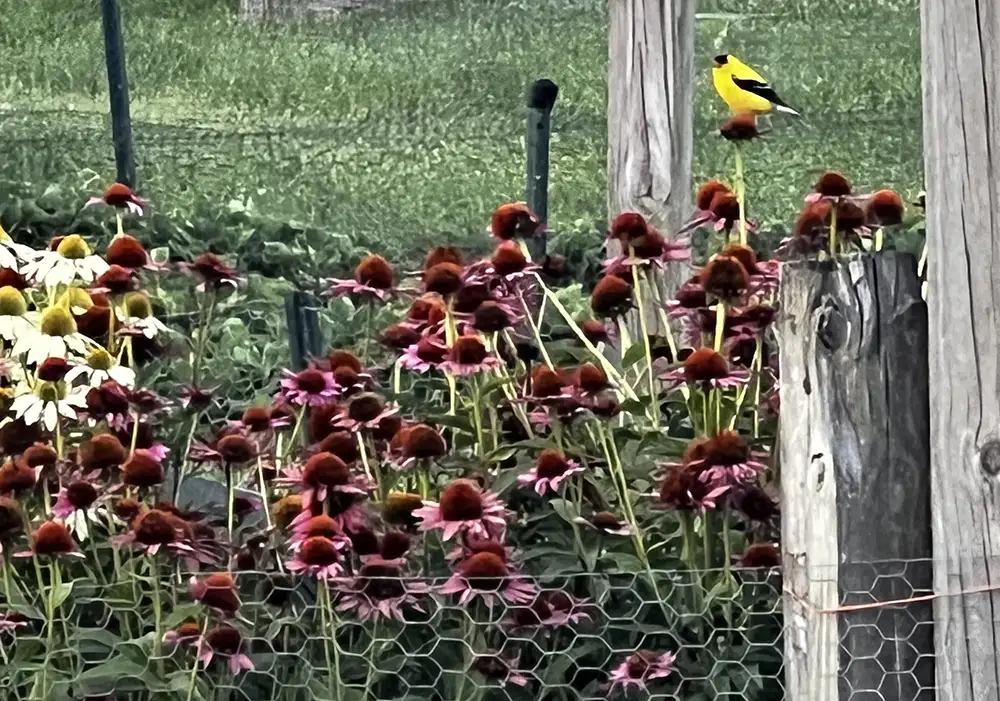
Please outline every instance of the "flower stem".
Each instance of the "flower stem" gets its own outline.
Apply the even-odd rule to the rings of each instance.
[[[638,313],[643,341],[644,352],[646,363],[648,384],[650,399],[650,405],[647,410],[650,419],[655,427],[659,422],[659,409],[648,330],[639,273],[638,266],[632,265],[633,284],[638,308]],[[630,256],[635,255],[630,245]],[[654,281],[650,281],[650,286],[656,285]]]
[[[340,701],[342,688],[341,681],[339,651],[335,635],[332,605],[330,599],[329,585],[319,580],[318,585],[322,588],[320,606],[321,610],[322,632],[324,651],[328,673],[329,690],[331,698]],[[331,641],[333,649],[331,656]]]
[[[836,259],[838,255],[839,244],[837,230],[837,203],[835,202],[831,208],[830,213],[830,226],[829,233],[831,258]]]
[[[481,405],[481,389],[477,378],[474,375],[471,379],[472,391],[472,407],[474,423],[476,435],[476,454],[480,457],[486,456],[486,446],[484,436]]]
[[[198,340],[192,366],[192,387],[199,388],[200,372],[207,344],[207,335],[213,318],[217,300],[217,293],[211,292],[203,323],[198,330]]]
[[[162,621],[161,585],[160,578],[159,563],[156,555],[152,555],[148,560],[148,568],[152,582],[152,588],[154,623],[153,656],[157,660],[157,664],[159,671],[162,677],[163,671],[163,661],[161,657]]]
[[[721,353],[723,343],[726,315],[726,309],[725,304],[721,299],[716,302],[716,318],[714,342],[714,349],[717,353]]]
[[[622,391],[631,399],[638,400],[634,392],[618,371],[607,359],[586,337],[582,330],[556,296],[545,286],[540,277],[536,276],[545,294],[551,301],[557,310],[587,349],[599,363],[609,378],[613,379]]]
[[[188,690],[186,700],[192,701],[194,693],[195,685],[199,663],[199,656],[200,646],[207,643],[202,642],[206,634],[209,623],[209,617],[206,616],[203,623],[201,633],[199,637],[199,644],[196,648],[195,655],[192,665],[189,681]]]
[[[234,490],[232,468],[232,464],[227,461],[224,464],[224,468],[227,496],[227,529],[230,546],[233,546],[234,514]],[[230,562],[230,568],[233,563]]]
[[[306,407],[302,406],[297,415],[295,424],[284,455],[285,458],[289,457],[294,449],[296,443],[302,430],[303,425],[306,412]]]
[[[740,244],[747,245],[748,240],[747,223],[745,211],[746,207],[745,203],[746,199],[744,172],[742,153],[740,146],[735,146],[735,178],[736,192],[738,203],[740,220],[739,224]]]
[[[524,298],[523,292],[519,292],[519,298],[527,320],[531,329],[535,341],[539,349],[546,364],[550,369],[554,367],[550,357],[542,341],[539,328],[534,319],[528,304]]]
[[[189,455],[195,432],[197,428],[200,412],[195,412],[192,417],[191,423],[186,442],[184,454],[176,472],[175,477],[173,493],[173,503],[177,503],[180,493],[181,486],[187,470]]]
[[[372,333],[372,327],[374,314],[373,313],[374,304],[370,300],[365,302],[366,311],[365,330],[362,341],[361,361],[366,368],[368,364],[369,340]]]
[[[260,495],[268,529],[270,530],[273,525],[270,512],[266,481],[264,477],[263,464],[261,455],[258,453],[256,460],[257,462],[258,482]]]

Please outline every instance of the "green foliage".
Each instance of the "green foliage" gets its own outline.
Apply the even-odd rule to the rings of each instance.
[[[488,244],[483,232],[488,214],[497,202],[523,193],[523,91],[534,78],[548,76],[562,86],[553,121],[551,217],[557,247],[590,267],[605,221],[607,8],[601,0],[555,0],[511,3],[488,0],[398,3],[319,24],[249,26],[236,22],[233,2],[135,0],[124,9],[141,191],[163,207],[183,212],[227,212],[229,201],[254,202],[255,210],[273,221],[301,221],[412,265],[429,244],[448,242],[479,253]],[[758,68],[805,117],[802,121],[774,117],[772,133],[747,153],[750,212],[780,239],[819,169],[832,166],[850,174],[860,190],[892,185],[910,196],[921,185],[918,3],[914,0],[830,2],[824,0],[720,1],[699,3],[695,180],[731,173],[730,152],[722,141],[711,137],[725,113],[711,89],[707,67],[711,55],[730,50]],[[7,177],[79,188],[113,176],[98,6],[45,0],[29,4],[0,0],[5,69],[0,91]]]

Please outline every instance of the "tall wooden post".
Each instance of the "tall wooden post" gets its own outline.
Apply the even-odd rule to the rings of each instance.
[[[136,187],[136,171],[130,112],[130,105],[124,41],[121,19],[121,10],[118,0],[102,0],[101,4],[107,74],[108,78],[113,142],[116,163],[117,181],[132,188]]]
[[[996,4],[976,0],[922,0],[923,106],[928,261],[929,349],[930,386],[935,589],[951,594],[937,599],[935,613],[937,645],[938,697],[941,701],[996,701],[1000,696],[1000,535],[1000,292],[1000,52],[1000,10]]]
[[[856,257],[846,262],[806,261],[782,265],[779,320],[781,397],[780,428],[786,689],[788,701],[844,701],[871,697],[886,701],[934,701],[932,610],[929,602],[891,603],[926,594],[931,590],[931,546],[928,396],[926,368],[927,316],[912,255],[883,253]]]
[[[692,214],[692,197],[695,0],[611,0],[609,37],[608,176],[608,221],[624,211],[637,211],[668,237]],[[669,299],[687,276],[689,269],[686,263],[670,263],[640,292],[645,299]],[[646,322],[649,333],[663,332],[653,304],[647,304]],[[638,339],[641,328],[637,312],[626,319],[632,338]],[[607,253],[620,254],[619,246],[612,242]]]
[[[695,0],[610,0],[608,133],[609,137],[608,179],[609,183],[608,208],[611,218],[624,211],[638,211],[668,235],[692,213],[692,190]]]

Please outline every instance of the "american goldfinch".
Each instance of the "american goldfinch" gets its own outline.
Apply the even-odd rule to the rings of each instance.
[[[713,83],[719,95],[727,104],[733,114],[749,113],[762,114],[774,110],[800,116],[798,112],[784,102],[762,76],[733,56],[725,54],[714,57],[713,76]]]

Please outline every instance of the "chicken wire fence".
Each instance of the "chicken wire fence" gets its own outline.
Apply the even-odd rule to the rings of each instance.
[[[485,571],[467,579],[403,577],[393,564],[364,565],[317,588],[317,579],[274,572],[246,571],[210,576],[180,574],[162,554],[118,561],[121,579],[109,584],[69,576],[83,565],[66,562],[53,568],[43,560],[6,568],[0,692],[5,699],[45,698],[286,700],[431,699],[466,701],[489,699],[579,701],[641,694],[654,698],[772,700],[787,698],[786,677],[802,690],[833,674],[840,699],[923,701],[935,698],[928,562],[877,563],[797,571],[783,583],[778,568],[562,575],[557,577],[496,577]],[[796,679],[806,659],[825,667],[822,675]]]

